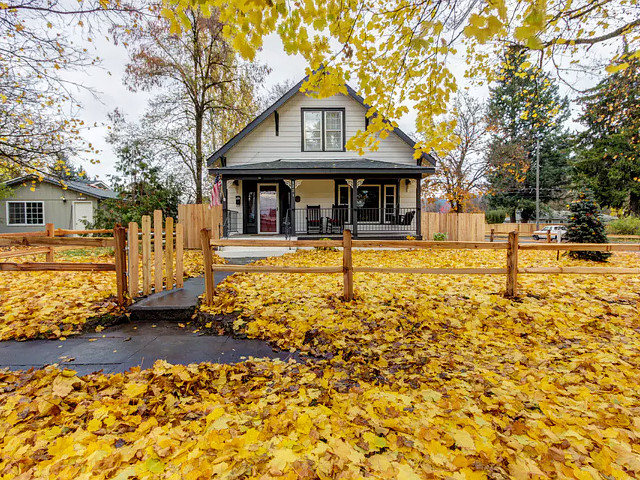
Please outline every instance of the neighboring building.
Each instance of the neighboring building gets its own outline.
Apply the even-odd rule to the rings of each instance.
[[[340,236],[344,228],[350,228],[355,236],[402,237],[420,234],[421,205],[419,185],[422,178],[434,172],[435,160],[426,154],[416,161],[414,157],[414,142],[398,128],[381,142],[377,151],[370,152],[364,157],[345,149],[346,140],[366,128],[367,107],[354,90],[347,86],[348,94],[319,99],[300,93],[301,81],[248,125],[208,159],[209,173],[221,176],[224,195],[225,231],[229,234],[283,234],[299,236]]]
[[[86,222],[92,222],[94,213],[102,200],[107,199],[117,198],[117,193],[105,188],[104,183],[100,182],[69,180],[65,180],[66,189],[55,179],[46,177],[40,182],[36,176],[25,176],[6,181],[5,185],[11,187],[13,191],[11,196],[0,201],[0,233],[37,231],[42,230],[46,223],[53,223],[56,228],[80,230],[86,229]]]

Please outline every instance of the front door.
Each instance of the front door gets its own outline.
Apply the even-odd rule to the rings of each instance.
[[[85,230],[89,227],[87,225],[93,223],[93,206],[91,201],[74,201],[73,204],[73,230]]]
[[[258,233],[264,234],[269,233],[279,233],[279,222],[280,224],[278,185],[276,184],[258,184],[258,213],[259,211]]]

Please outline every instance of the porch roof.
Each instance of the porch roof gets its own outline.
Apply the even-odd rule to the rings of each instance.
[[[229,166],[209,169],[211,174],[220,174],[224,177],[245,178],[344,178],[364,177],[366,178],[387,176],[405,178],[419,178],[434,173],[435,168],[431,166],[427,167],[387,162],[365,158],[349,159],[283,159],[267,162]]]

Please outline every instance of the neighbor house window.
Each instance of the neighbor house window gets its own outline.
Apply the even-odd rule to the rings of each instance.
[[[7,202],[7,225],[44,225],[44,209],[43,202]]]
[[[344,151],[344,110],[326,109],[324,110],[303,110],[302,118],[303,124],[302,133],[303,137],[302,146],[303,151]]]

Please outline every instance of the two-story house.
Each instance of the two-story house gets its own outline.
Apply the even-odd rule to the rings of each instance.
[[[414,142],[398,128],[381,141],[378,149],[362,156],[345,148],[346,140],[367,127],[367,107],[360,96],[347,85],[348,94],[319,99],[299,91],[304,79],[268,108],[208,159],[209,174],[221,176],[224,194],[225,232],[229,234],[284,234],[290,236],[340,236],[345,228],[351,229],[354,236],[389,237],[403,238],[409,235],[420,237],[421,211],[420,182],[423,177],[434,172],[435,161],[429,154],[414,160]]]

